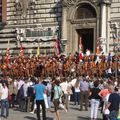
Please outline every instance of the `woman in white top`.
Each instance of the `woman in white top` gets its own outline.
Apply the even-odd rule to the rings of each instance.
[[[74,87],[75,92],[74,95],[74,104],[75,106],[77,102],[79,106],[80,102],[80,81],[81,80],[77,79]]]
[[[8,89],[6,83],[4,83],[6,82],[2,83],[3,88],[1,90],[1,116],[7,118],[9,115],[9,108],[8,95]],[[3,110],[6,110],[6,112],[5,116],[4,113],[5,111]]]

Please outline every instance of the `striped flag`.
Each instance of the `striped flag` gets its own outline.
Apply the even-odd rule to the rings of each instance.
[[[82,37],[80,37],[79,42],[79,52],[83,52],[83,48],[82,41]]]
[[[101,51],[100,48],[100,39],[98,39],[97,43],[96,54],[99,55]]]
[[[6,52],[5,61],[7,65],[9,63],[10,53],[10,49],[9,40],[8,42],[8,47]]]
[[[56,50],[56,54],[59,55],[60,54],[60,50],[58,37],[57,35],[56,40],[55,46]]]
[[[7,50],[5,60],[6,64],[10,63],[9,62],[10,54],[10,48],[7,48]]]
[[[24,50],[21,42],[20,45],[20,56],[23,56],[24,54]]]
[[[82,54],[83,50],[82,39],[82,37],[80,37],[79,42],[79,60],[82,60],[83,56],[83,52]]]

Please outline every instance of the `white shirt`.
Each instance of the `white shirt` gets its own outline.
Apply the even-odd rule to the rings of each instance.
[[[72,87],[73,86],[74,87],[77,80],[75,77],[70,83]]]
[[[14,87],[17,88],[17,82],[18,81],[14,80]]]
[[[24,83],[24,82],[25,81],[21,80],[17,82],[17,85],[18,91]]]
[[[3,87],[1,83],[0,84],[0,91],[1,91]]]
[[[86,52],[87,57],[88,56],[90,55],[90,51],[88,49]]]
[[[108,70],[108,74],[109,72],[111,75],[112,71],[110,67]]]
[[[60,85],[62,90],[64,93],[64,94],[68,94],[68,88],[69,84],[66,82],[62,82]]]
[[[28,87],[32,86],[34,84],[32,83],[34,82],[30,81],[28,82],[27,83]]]
[[[24,93],[24,97],[27,97],[27,94],[28,86],[26,82],[23,86]]]
[[[8,98],[8,88],[6,86],[5,88],[3,87],[1,91],[1,100]]]
[[[76,88],[75,86],[75,92],[80,92],[80,87],[78,87]]]

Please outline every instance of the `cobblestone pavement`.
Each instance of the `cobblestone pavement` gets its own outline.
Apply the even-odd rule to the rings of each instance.
[[[89,115],[90,117],[90,109],[87,111],[79,111],[79,106],[75,105],[77,106],[71,104],[69,107],[70,108],[67,113],[65,111],[61,110],[60,111],[61,120],[90,120]],[[0,120],[36,120],[36,114],[26,113],[28,112],[22,112],[15,110],[10,109],[10,115],[7,119],[5,118],[1,118]],[[47,120],[54,120],[54,113],[47,113]],[[101,117],[100,111],[98,112],[99,120]]]

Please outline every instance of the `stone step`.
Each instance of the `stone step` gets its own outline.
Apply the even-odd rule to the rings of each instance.
[[[0,34],[5,33],[15,33],[15,29],[8,28],[0,30]]]
[[[12,34],[8,33],[10,34],[6,33],[8,34],[3,33],[5,34],[0,34],[0,39],[3,38],[15,38],[17,36],[14,34]]]
[[[0,44],[3,43],[8,43],[8,41],[11,42],[16,42],[16,38],[3,38],[1,39],[0,37]]]

